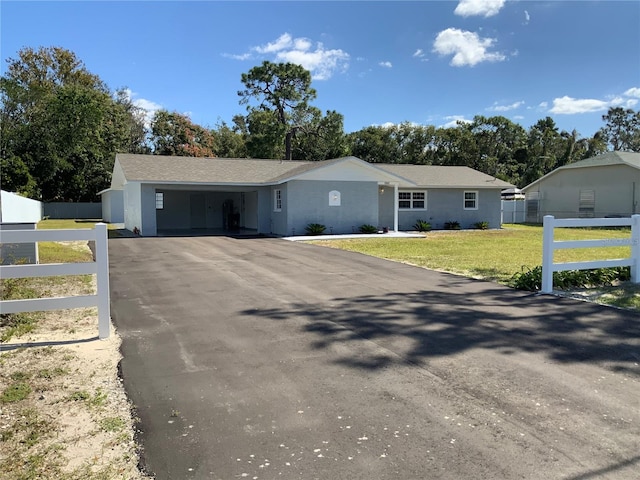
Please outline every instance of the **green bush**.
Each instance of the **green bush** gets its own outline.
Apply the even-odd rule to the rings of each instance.
[[[486,230],[489,228],[489,223],[486,221],[479,221],[474,224],[475,229]]]
[[[376,234],[378,231],[377,227],[368,224],[364,224],[359,227],[359,232],[365,234]]]
[[[556,272],[553,273],[553,285],[555,289],[564,290],[579,288],[594,288],[606,286],[610,286],[617,281],[628,281],[630,278],[630,267],[617,267],[615,268],[606,268],[583,270],[575,270]],[[513,287],[517,289],[532,291],[540,290],[542,286],[542,266],[537,266],[532,269],[526,269],[523,267],[522,271],[513,275],[509,283]]]
[[[417,220],[413,227],[416,231],[422,232],[426,232],[430,231],[432,227],[430,223],[423,220]]]
[[[447,230],[460,230],[461,227],[459,222],[457,221],[449,221],[444,223],[444,229]]]
[[[305,231],[306,231],[308,235],[321,235],[326,229],[327,228],[323,225],[318,223],[310,223],[305,227]]]

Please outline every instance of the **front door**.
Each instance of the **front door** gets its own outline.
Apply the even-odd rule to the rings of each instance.
[[[192,193],[190,196],[190,224],[192,229],[202,229],[206,228],[206,208],[205,193]]]

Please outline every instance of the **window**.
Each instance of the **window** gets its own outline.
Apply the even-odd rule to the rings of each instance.
[[[275,191],[274,189],[274,211],[278,212],[282,210],[282,194],[280,189],[276,189]]]
[[[526,199],[526,222],[539,222],[539,210],[540,196],[539,192],[536,191],[532,192],[527,192],[525,197]]]
[[[423,210],[427,208],[426,197],[426,192],[422,191],[399,191],[398,194],[398,203],[399,209],[418,209]]]
[[[595,190],[580,190],[579,195],[579,218],[593,218],[595,215]]]
[[[164,208],[164,193],[162,192],[156,192],[155,197],[155,205],[157,210],[160,210]]]
[[[464,191],[464,210],[478,210],[478,191]]]

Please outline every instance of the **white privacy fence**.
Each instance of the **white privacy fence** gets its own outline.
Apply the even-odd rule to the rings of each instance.
[[[15,300],[0,300],[0,314],[92,307],[98,306],[98,321],[99,339],[109,338],[110,329],[109,279],[108,264],[107,224],[97,223],[94,229],[52,230],[24,230],[2,231],[0,235],[0,243],[30,243],[44,241],[95,241],[95,262],[25,265],[6,265],[0,266],[0,278],[5,279],[72,275],[97,274],[97,293],[93,295]]]
[[[553,272],[560,271],[602,268],[623,267],[627,266],[631,267],[631,280],[635,283],[640,283],[640,215],[634,215],[629,218],[555,219],[554,216],[549,215],[543,217],[543,253],[542,276],[542,293],[551,293],[553,289]],[[554,251],[562,249],[611,247],[617,247],[620,246],[631,246],[631,256],[628,258],[578,262],[558,263],[553,263]],[[629,238],[590,240],[554,241],[554,229],[562,227],[617,227],[619,226],[631,226],[631,234]]]

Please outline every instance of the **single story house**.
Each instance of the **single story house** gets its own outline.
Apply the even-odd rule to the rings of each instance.
[[[0,264],[6,265],[19,262],[24,263],[38,263],[38,252],[37,243],[27,243],[7,244],[2,241],[2,232],[10,230],[35,230],[38,222],[43,219],[43,208],[41,202],[33,199],[26,198],[18,194],[0,190]]]
[[[199,230],[247,229],[258,233],[284,236],[305,234],[305,227],[311,223],[324,224],[328,233],[352,233],[364,224],[392,230],[412,230],[416,220],[421,219],[431,223],[434,228],[441,228],[445,222],[456,221],[465,229],[477,222],[488,222],[490,228],[499,228],[501,220],[501,191],[513,185],[467,167],[410,165],[372,164],[351,156],[319,162],[247,159],[174,157],[130,154],[118,154],[115,159],[111,187],[101,193],[110,220],[122,218],[126,229],[148,236],[180,231]]]
[[[638,213],[640,194],[640,153],[626,152],[609,152],[604,154],[563,166],[556,169],[523,188],[526,199],[527,222],[541,223],[544,215],[552,215],[558,218],[625,217]]]

